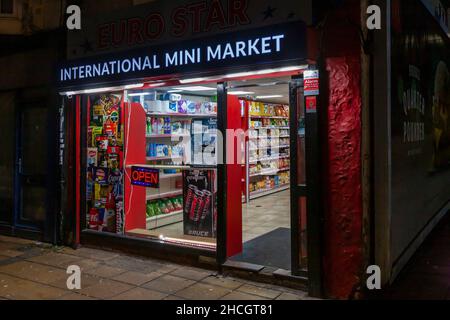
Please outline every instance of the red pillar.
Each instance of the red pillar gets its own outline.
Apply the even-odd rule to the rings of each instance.
[[[362,103],[361,94],[361,46],[359,33],[360,17],[360,8],[359,1],[347,0],[343,6],[333,12],[325,28],[324,40],[322,49],[325,57],[326,76],[328,89],[325,93],[327,97],[326,124],[325,132],[326,141],[324,153],[325,194],[324,267],[324,281],[326,294],[330,297],[345,299],[350,298],[361,282],[361,271],[363,263],[363,254],[362,222],[363,214],[362,204],[361,145],[362,137],[361,114]]]

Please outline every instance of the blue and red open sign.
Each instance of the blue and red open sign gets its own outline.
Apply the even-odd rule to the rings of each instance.
[[[131,169],[131,184],[134,185],[145,187],[154,188],[159,188],[159,184],[160,178],[159,173],[160,171],[158,169],[154,169],[142,167],[133,166]]]

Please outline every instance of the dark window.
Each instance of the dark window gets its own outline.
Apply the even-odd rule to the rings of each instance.
[[[0,0],[0,14],[13,14],[14,12],[14,0]]]

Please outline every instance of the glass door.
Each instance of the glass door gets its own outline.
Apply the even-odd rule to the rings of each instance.
[[[318,100],[317,96],[304,97],[303,76],[295,76],[290,83],[290,110],[291,180],[291,236],[292,258],[292,275],[308,278],[310,296],[321,296],[321,272],[322,268],[321,261],[321,222],[319,202],[319,195],[320,191],[319,184],[319,149],[318,116],[317,112]]]
[[[18,112],[18,126],[17,179],[17,187],[16,226],[27,227],[34,229],[42,230],[46,216],[47,206],[48,143],[47,135],[48,121],[48,108],[39,106],[22,106]]]

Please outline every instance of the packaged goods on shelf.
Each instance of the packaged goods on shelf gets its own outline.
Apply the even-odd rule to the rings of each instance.
[[[180,212],[183,208],[183,201],[182,196],[176,196],[178,197],[168,198],[162,199],[149,201],[147,202],[146,211],[147,218],[157,217],[158,216],[170,214],[176,212]]]

